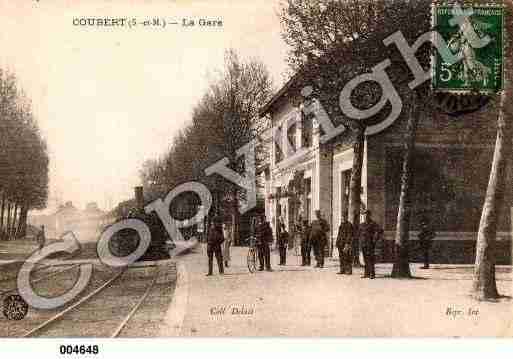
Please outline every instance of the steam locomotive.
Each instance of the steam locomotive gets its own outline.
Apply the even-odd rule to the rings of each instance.
[[[158,217],[155,212],[148,214],[144,211],[143,187],[135,187],[135,199],[136,207],[129,210],[127,214],[117,220],[132,218],[138,219],[144,222],[150,230],[151,236],[151,241],[149,246],[145,253],[137,260],[141,261],[162,260],[170,258],[169,251],[174,248],[174,244],[162,222]],[[109,249],[112,254],[116,256],[123,257],[133,253],[139,245],[140,239],[138,234],[134,229],[126,228],[115,233],[112,237],[109,243]]]

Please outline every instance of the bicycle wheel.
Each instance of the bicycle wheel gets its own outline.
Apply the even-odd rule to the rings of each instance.
[[[254,248],[250,248],[247,255],[247,265],[250,272],[252,273],[256,271],[257,264],[257,260],[256,249]]]

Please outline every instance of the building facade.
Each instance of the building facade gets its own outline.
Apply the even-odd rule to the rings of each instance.
[[[420,260],[420,251],[417,241],[420,217],[428,216],[437,234],[432,247],[433,261],[441,263],[472,263],[475,256],[475,243],[492,161],[498,113],[492,102],[480,110],[452,117],[439,110],[422,113],[417,130],[414,166],[414,185],[412,199],[413,209],[410,228],[410,250],[412,261]],[[351,131],[345,131],[327,144],[319,143],[320,133],[317,120],[308,118],[302,113],[298,91],[288,82],[263,109],[261,113],[269,118],[274,128],[269,147],[269,166],[265,176],[266,215],[275,230],[280,217],[288,231],[293,230],[293,225],[299,218],[313,220],[315,210],[319,210],[330,225],[330,236],[332,243],[336,239],[338,226],[343,215],[347,215],[353,153]],[[387,262],[393,259],[393,238],[395,234],[401,184],[401,174],[407,120],[404,108],[402,114],[393,124],[381,132],[366,137],[362,173],[362,205],[373,212],[373,217],[385,230],[385,240],[379,250],[380,259]],[[513,214],[513,190],[512,181],[513,175],[511,165],[507,170],[507,192],[499,221],[496,247],[498,264],[507,264],[511,263],[511,246]],[[300,191],[293,191],[301,181]]]

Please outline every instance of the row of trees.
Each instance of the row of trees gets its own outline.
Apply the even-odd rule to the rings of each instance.
[[[31,108],[31,104],[18,87],[17,80],[14,75],[0,69],[0,204],[0,239],[8,240],[25,236],[26,230],[27,214],[30,209],[40,209],[45,207],[48,194],[48,171],[49,159],[46,144],[41,135]]]
[[[434,96],[428,83],[412,91],[408,86],[413,77],[404,59],[395,46],[385,46],[383,40],[399,29],[408,43],[412,44],[423,34],[430,30],[431,0],[366,1],[362,0],[284,0],[280,15],[283,29],[282,36],[290,48],[288,62],[298,85],[313,85],[314,89],[312,96],[321,102],[336,125],[342,123],[351,130],[355,153],[349,195],[349,221],[359,223],[361,178],[365,132],[368,127],[382,120],[389,112],[385,110],[364,121],[348,118],[340,111],[339,92],[353,77],[371,72],[373,67],[385,59],[391,60],[387,73],[408,108],[406,112],[407,124],[400,199],[395,240],[396,258],[392,273],[393,277],[410,277],[408,248],[413,168],[416,132],[419,121],[433,114],[435,110]],[[227,156],[232,169],[242,172],[242,164],[235,151],[254,138],[259,128],[258,108],[267,102],[272,94],[272,85],[264,65],[258,61],[242,62],[233,50],[226,54],[225,67],[219,72],[206,93],[194,109],[191,123],[176,136],[168,153],[161,159],[147,162],[140,173],[146,186],[153,189],[163,184],[166,189],[188,180],[201,180],[214,192],[214,207],[234,215],[235,230],[237,234],[238,206],[244,194],[236,185],[217,176],[205,177],[203,170],[217,160]],[[480,299],[497,297],[494,272],[493,244],[496,234],[496,224],[505,191],[504,173],[511,150],[511,134],[507,119],[511,114],[511,101],[496,101],[499,111],[497,144],[478,238],[474,287],[474,295]],[[368,82],[357,87],[351,100],[354,106],[362,109],[369,108],[379,101],[382,95],[380,87],[376,83]],[[427,71],[432,48],[427,43],[416,52],[416,58]],[[511,59],[507,57],[505,65],[507,77],[506,91],[511,97]],[[506,2],[507,18],[511,16],[511,1]],[[510,38],[506,38],[506,53],[511,52]],[[511,21],[504,23],[511,28]],[[506,29],[506,37],[512,29]]]
[[[400,30],[409,44],[413,44],[418,37],[430,30],[430,11],[431,1],[425,0],[366,1],[358,0],[341,1],[325,0],[285,0],[280,14],[283,30],[283,38],[290,48],[288,61],[291,69],[304,84],[315,85],[314,95],[323,104],[331,118],[349,128],[353,137],[354,156],[349,199],[349,221],[357,224],[359,220],[361,177],[365,129],[381,119],[382,113],[389,114],[387,110],[365,121],[358,121],[344,116],[340,109],[338,94],[345,84],[358,75],[371,72],[373,67],[386,58],[392,61],[386,72],[408,106],[407,116],[408,120],[401,183],[401,191],[395,240],[396,258],[391,276],[410,278],[408,244],[411,209],[412,173],[415,150],[416,129],[419,121],[434,112],[434,97],[428,85],[417,88],[413,94],[406,84],[413,79],[411,73],[395,46],[385,46],[383,40],[396,31]],[[497,220],[504,198],[507,161],[511,156],[511,143],[512,131],[508,123],[511,119],[512,74],[511,55],[505,61],[506,81],[506,91],[501,100],[495,101],[498,111],[496,147],[478,235],[473,294],[478,299],[493,299],[498,297],[495,280],[493,245],[496,236]],[[376,84],[368,82],[356,89],[352,101],[355,107],[365,109],[377,103],[381,97],[381,91]],[[416,56],[425,71],[429,65],[429,56],[433,49],[426,44],[417,51]],[[506,20],[506,54],[511,53],[511,21]],[[505,3],[508,19],[513,15],[512,4],[510,0]]]
[[[210,85],[192,112],[192,121],[176,135],[168,152],[159,159],[146,161],[140,172],[142,182],[148,192],[160,195],[181,183],[193,180],[203,182],[213,193],[213,213],[232,216],[236,243],[240,219],[239,214],[239,205],[245,198],[246,192],[235,184],[218,175],[206,176],[204,170],[222,158],[227,158],[231,169],[241,174],[244,173],[244,158],[237,155],[237,150],[257,137],[265,124],[260,121],[258,114],[260,106],[268,101],[273,93],[272,81],[268,71],[262,62],[254,59],[246,61],[240,58],[234,50],[228,50],[225,55],[224,67],[215,71],[210,79]]]

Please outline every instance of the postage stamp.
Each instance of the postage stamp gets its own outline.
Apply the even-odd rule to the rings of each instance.
[[[452,64],[445,62],[439,54],[435,55],[433,68],[434,72],[433,79],[433,86],[435,90],[446,91],[495,93],[503,89],[504,73],[503,67],[504,59],[504,8],[500,6],[483,6],[479,5],[458,7],[443,5],[433,5],[434,27],[446,42],[449,48],[460,60],[456,63]],[[455,21],[455,17],[465,13],[470,15],[462,22]],[[478,39],[484,39],[482,43],[476,44]]]

